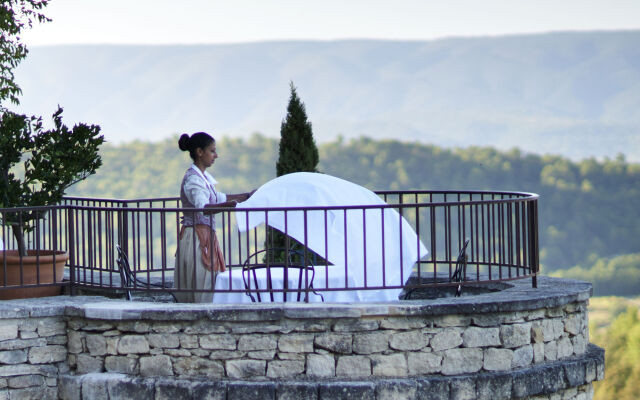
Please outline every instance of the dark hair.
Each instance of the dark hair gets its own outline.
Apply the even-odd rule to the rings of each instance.
[[[196,158],[196,149],[199,148],[204,149],[210,145],[211,143],[216,142],[214,138],[205,132],[197,132],[190,136],[186,133],[181,135],[179,139],[178,143],[180,150],[185,151],[189,151],[191,157],[195,162]]]

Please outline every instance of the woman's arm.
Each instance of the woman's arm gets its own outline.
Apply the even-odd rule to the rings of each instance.
[[[256,190],[253,190],[253,191],[245,193],[235,194],[228,194],[227,197],[227,201],[230,201],[234,200],[237,202],[242,202],[247,200]]]

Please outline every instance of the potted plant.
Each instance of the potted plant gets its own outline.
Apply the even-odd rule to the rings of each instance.
[[[59,204],[67,188],[96,172],[102,162],[98,151],[105,138],[99,134],[100,126],[79,123],[70,130],[62,121],[63,110],[60,106],[53,116],[53,129],[43,130],[42,119],[19,114],[0,108],[0,208],[33,207]],[[37,248],[30,250],[24,235],[34,229],[36,221],[47,217],[47,210],[18,209],[3,212],[0,218],[3,225],[10,226],[18,249],[0,251],[0,286],[21,284],[29,284],[42,283],[53,283],[54,270],[57,282],[62,280],[64,265],[68,257],[65,252],[57,249],[42,250]],[[0,290],[0,299],[12,296],[32,297],[59,293],[59,287],[51,286],[27,290]],[[52,267],[55,258],[56,268]]]
[[[6,100],[19,105],[20,86],[15,82],[14,70],[28,54],[28,49],[20,39],[23,30],[31,28],[35,22],[43,23],[51,20],[41,12],[48,4],[49,0],[5,0],[0,3],[0,54],[0,158],[0,211],[0,232],[4,237],[4,247],[12,247],[6,237],[6,228],[10,227],[16,242],[15,250],[0,249],[0,287],[36,283],[44,284],[62,280],[64,264],[68,258],[65,252],[57,249],[42,250],[39,242],[28,244],[24,235],[42,225],[36,222],[47,217],[47,208],[33,209],[33,207],[53,205],[59,203],[68,187],[94,173],[101,164],[98,149],[105,139],[99,135],[100,127],[96,125],[77,124],[71,130],[62,123],[62,107],[53,114],[54,128],[44,131],[41,117],[30,117],[9,111],[4,104]],[[0,299],[52,295],[60,292],[59,286],[0,289]]]

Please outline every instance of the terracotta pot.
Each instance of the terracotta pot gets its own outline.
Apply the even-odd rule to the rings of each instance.
[[[34,250],[27,250],[27,256],[22,257],[22,285],[41,283],[40,284],[54,283],[54,252],[55,254],[55,274],[56,282],[62,282],[63,278],[65,264],[69,257],[67,253],[62,251],[42,250],[38,251]],[[59,295],[63,287],[60,286],[35,287],[11,289],[2,289],[5,284],[5,276],[7,286],[20,285],[21,281],[20,273],[21,259],[18,255],[18,250],[6,250],[0,252],[0,299],[5,300],[9,299],[43,297]],[[6,275],[5,272],[5,258],[6,260]]]

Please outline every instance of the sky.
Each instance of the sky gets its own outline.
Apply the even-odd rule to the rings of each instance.
[[[636,0],[426,0],[323,0],[319,1],[283,0],[52,0],[44,13],[54,21],[39,25],[24,33],[23,39],[27,46],[70,44],[184,44],[229,43],[281,40],[327,40],[350,39],[428,40],[450,37],[489,36],[557,31],[615,30],[640,29],[640,1]]]

